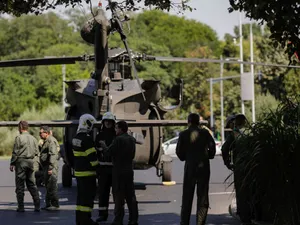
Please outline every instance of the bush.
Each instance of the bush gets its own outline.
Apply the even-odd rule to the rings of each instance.
[[[63,120],[64,118],[64,111],[61,106],[57,105],[49,105],[45,110],[41,111],[36,111],[35,108],[28,110],[25,111],[18,119],[18,121],[23,120],[31,121],[54,120]],[[18,132],[18,128],[9,128],[3,127],[1,128],[0,129],[0,154],[1,156],[6,155],[11,155],[15,137],[19,134]],[[53,134],[58,141],[58,142],[62,142],[63,138],[63,128],[59,128],[55,127],[54,129],[53,127]],[[29,127],[29,132],[39,140],[40,139],[39,134],[39,127]]]
[[[300,170],[300,130],[299,126],[300,122],[300,104],[299,100],[287,100],[279,105],[277,109],[266,114],[260,121],[256,123],[243,134],[237,141],[237,149],[235,165],[235,172],[243,175],[239,177],[235,177],[240,185],[240,190],[243,195],[249,202],[252,207],[252,213],[256,219],[267,220],[275,225],[293,225],[300,224],[300,208],[298,204],[300,204],[300,178],[299,174]],[[259,209],[258,205],[262,206]]]

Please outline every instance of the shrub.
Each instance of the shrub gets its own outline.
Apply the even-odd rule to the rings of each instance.
[[[252,212],[257,216],[261,213],[262,219],[267,220],[275,225],[293,225],[300,224],[300,209],[298,204],[300,204],[300,178],[299,174],[300,170],[300,108],[299,99],[287,100],[280,104],[277,109],[266,114],[262,119],[247,130],[244,133],[237,141],[235,168],[237,174],[242,174],[242,177],[234,177],[239,180],[241,193],[249,200],[252,207]],[[256,207],[261,204],[261,208]]]
[[[18,119],[18,121],[23,120],[31,121],[54,120],[63,120],[64,116],[64,111],[61,106],[57,105],[49,105],[45,110],[41,111],[37,111],[33,108],[29,110],[24,111],[24,112]],[[6,155],[11,155],[11,153],[13,146],[15,137],[19,134],[18,132],[18,128],[14,127],[14,128],[1,127],[0,130],[0,154],[1,156]],[[63,138],[63,128],[59,128],[55,127],[54,129],[53,127],[53,134],[59,142],[62,142]],[[29,127],[29,132],[33,135],[39,140],[39,127]]]

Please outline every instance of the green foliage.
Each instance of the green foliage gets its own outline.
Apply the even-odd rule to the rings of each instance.
[[[255,105],[256,117],[258,121],[262,120],[266,115],[267,114],[271,112],[276,110],[279,104],[279,101],[276,100],[274,96],[273,96],[269,93],[265,94],[260,94],[255,96]]]
[[[56,105],[50,104],[52,105],[48,105],[48,107],[41,111],[37,111],[35,108],[27,109],[18,119],[18,121],[23,120],[29,121],[33,121],[38,120],[36,121],[51,120],[64,120],[65,114],[65,112],[61,105]],[[59,128],[55,127],[53,129],[53,134],[58,141],[58,142],[62,142],[63,140],[63,128]],[[35,128],[30,128],[32,134],[37,138],[39,138],[39,127],[33,127]]]
[[[22,14],[26,14],[31,13],[39,14],[48,9],[55,9],[57,6],[62,5],[66,7],[70,6],[74,7],[85,2],[89,4],[90,0],[57,0],[53,1],[43,0],[37,0],[33,1],[23,0],[16,1],[10,0],[5,1],[0,1],[0,13],[9,13],[18,16]],[[178,8],[178,10],[193,10],[188,4],[189,0],[183,0],[179,3],[171,1],[157,0],[144,0],[143,3],[145,7],[151,6],[157,9],[168,10],[168,11],[172,8]],[[124,0],[123,3],[123,8],[134,10],[141,8],[137,5],[142,1],[140,0]]]
[[[299,0],[291,0],[287,5],[285,0],[265,0],[261,1],[243,0],[229,0],[232,7],[228,10],[231,12],[235,10],[244,11],[247,17],[258,21],[265,22],[270,29],[271,33],[270,38],[278,43],[284,48],[290,40],[294,45],[298,51],[300,48],[300,30],[298,26],[300,24],[299,13]],[[295,52],[292,52],[288,54],[290,56]]]
[[[258,210],[257,205],[263,206],[263,218],[267,219],[275,225],[283,225],[288,224],[295,225],[299,223],[299,186],[300,182],[299,178],[300,142],[300,98],[292,100],[285,100],[275,111],[271,111],[261,118],[261,120],[248,129],[237,141],[235,168],[236,179],[240,181],[236,183],[240,188],[242,195],[249,200],[251,205],[254,206],[253,210]]]
[[[29,121],[33,121],[38,120],[36,121],[47,120],[63,120],[64,118],[64,112],[63,108],[59,105],[49,105],[45,110],[41,111],[37,111],[35,108],[29,109],[23,112],[21,116],[17,119],[17,121],[24,120]],[[0,127],[0,155],[11,155],[15,138],[19,133],[18,128],[14,128]],[[63,137],[63,128],[55,128],[57,127],[53,128],[53,134],[58,141],[62,143]],[[39,140],[39,127],[30,127],[29,132],[33,135]]]

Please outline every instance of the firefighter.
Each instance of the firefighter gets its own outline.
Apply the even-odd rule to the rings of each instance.
[[[74,158],[74,174],[76,178],[77,182],[76,225],[90,225],[99,224],[91,219],[91,216],[93,208],[94,200],[96,193],[96,182],[97,172],[99,168],[99,163],[97,159],[97,154],[94,143],[92,134],[93,126],[96,120],[91,114],[85,114],[80,117],[76,136],[72,139],[72,143]]]
[[[105,157],[101,151],[98,151],[98,159],[100,163],[100,168],[98,176],[98,190],[99,202],[98,200],[99,208],[99,217],[97,220],[97,222],[107,221],[108,216],[109,198],[112,185],[112,160],[110,156]],[[97,148],[102,146],[99,146],[100,141],[104,141],[107,147],[110,145],[116,136],[115,127],[115,116],[110,112],[106,112],[102,118],[102,126],[96,138],[96,144]]]
[[[18,125],[20,135],[18,135],[15,139],[10,165],[10,170],[11,172],[15,171],[16,192],[18,205],[17,212],[24,212],[24,201],[25,181],[28,190],[33,198],[34,204],[34,211],[39,212],[40,210],[40,202],[39,195],[37,187],[35,183],[34,170],[34,159],[38,154],[38,147],[37,140],[33,136],[29,134],[28,129],[28,121],[20,121]]]
[[[58,187],[58,183],[57,185],[58,179],[58,143],[56,139],[51,134],[51,130],[49,126],[40,126],[40,137],[44,140],[40,152],[40,162],[43,169],[44,184],[46,188],[46,194],[45,201],[46,205],[41,209],[48,210],[56,210],[59,208]]]
[[[135,138],[128,134],[128,124],[124,121],[117,122],[115,127],[116,133],[116,137],[112,144],[107,148],[104,142],[100,142],[104,155],[108,155],[112,157],[113,166],[112,173],[112,189],[115,206],[114,213],[114,219],[112,225],[122,225],[124,216],[124,205],[126,200],[127,205],[129,213],[129,220],[128,225],[138,225],[138,206],[135,193],[134,184],[134,178],[133,161],[135,154],[136,147],[135,146],[136,142]]]
[[[180,225],[189,225],[195,186],[197,183],[197,202],[196,225],[204,225],[206,220],[209,206],[209,199],[208,194],[209,190],[210,168],[210,164],[209,160],[214,158],[216,151],[215,141],[207,129],[199,128],[199,114],[191,113],[188,117],[188,129],[180,133],[176,149],[176,154],[181,161],[185,161],[182,199],[181,218]]]

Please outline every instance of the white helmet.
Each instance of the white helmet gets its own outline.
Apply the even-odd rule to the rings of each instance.
[[[102,118],[102,121],[107,120],[113,120],[115,123],[115,115],[114,117],[113,113],[109,112],[108,112],[104,113],[104,114]]]
[[[96,120],[92,115],[88,114],[84,114],[80,117],[79,121],[79,125],[77,131],[77,133],[82,133],[80,132],[88,133],[92,130],[93,126],[96,121]]]

